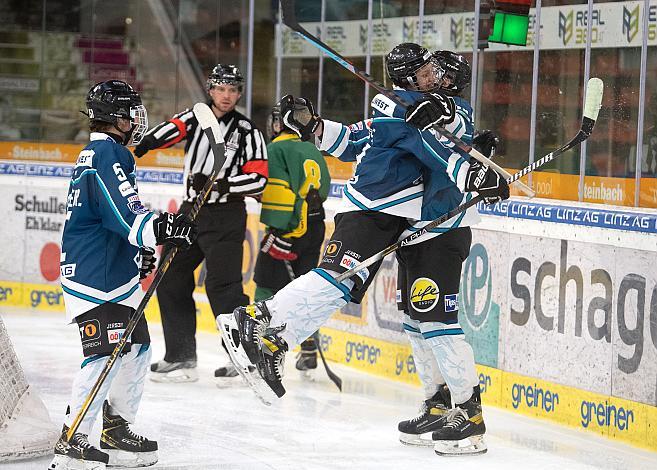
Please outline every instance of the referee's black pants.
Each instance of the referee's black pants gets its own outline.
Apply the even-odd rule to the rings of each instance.
[[[249,304],[249,299],[244,293],[242,283],[242,263],[246,224],[246,209],[243,201],[234,201],[226,203],[206,205],[201,208],[196,219],[198,226],[198,239],[188,250],[178,251],[157,289],[157,296],[160,309],[166,348],[164,360],[170,362],[196,360],[196,307],[193,297],[195,286],[194,271],[205,258],[207,273],[205,281],[206,292],[214,315],[232,312],[237,306]],[[183,203],[179,212],[189,213],[191,203]]]

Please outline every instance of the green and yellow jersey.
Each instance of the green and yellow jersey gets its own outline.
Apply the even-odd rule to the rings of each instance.
[[[312,206],[318,195],[321,202],[326,200],[330,184],[330,177],[327,165],[323,156],[317,148],[311,142],[302,142],[296,134],[283,132],[267,146],[268,160],[268,171],[269,177],[263,194],[260,221],[267,226],[282,231],[284,236],[297,238],[303,236],[307,230],[309,211],[312,213],[317,209]]]

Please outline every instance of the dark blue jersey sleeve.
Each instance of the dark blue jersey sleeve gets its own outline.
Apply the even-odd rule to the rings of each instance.
[[[146,209],[140,201],[135,180],[135,163],[131,153],[124,147],[105,141],[98,149],[95,156],[96,178],[96,191],[99,211],[103,226],[127,239],[132,245],[155,247],[155,242],[152,220],[154,214]]]

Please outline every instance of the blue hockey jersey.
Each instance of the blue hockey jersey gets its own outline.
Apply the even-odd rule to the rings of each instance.
[[[405,217],[417,221],[430,221],[456,207],[473,195],[463,193],[468,166],[469,156],[456,148],[453,143],[432,130],[422,131],[407,124],[404,119],[405,110],[380,93],[372,99],[373,117],[350,126],[324,120],[324,132],[320,148],[344,161],[357,161],[355,176],[345,186],[340,212],[359,210],[374,210]],[[472,110],[468,102],[455,96],[457,111],[455,120],[446,126],[447,130],[470,144],[473,132]],[[471,212],[446,225],[439,230],[476,223],[479,217]],[[423,95],[419,92],[395,90],[398,95],[408,102],[414,102]]]
[[[90,142],[80,153],[74,168],[69,187],[67,202],[67,217],[63,232],[60,268],[62,286],[68,319],[72,320],[79,315],[103,303],[112,302],[136,308],[143,296],[139,280],[140,246],[154,247],[156,243],[152,220],[154,214],[143,207],[137,191],[135,161],[131,152],[105,133],[91,133]]]

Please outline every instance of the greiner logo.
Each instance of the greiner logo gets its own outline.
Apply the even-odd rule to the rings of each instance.
[[[547,389],[546,390],[539,388],[535,383],[533,387],[530,385],[526,386],[522,384],[514,383],[512,387],[512,405],[514,409],[518,409],[522,404],[529,408],[539,408],[547,412],[553,412],[559,403],[559,397],[557,393],[554,393]]]
[[[62,302],[63,293],[59,292],[50,291],[42,290],[32,290],[30,293],[30,301],[32,307],[37,307],[44,303],[50,306],[60,305]]]
[[[395,360],[396,363],[395,368],[395,374],[398,376],[402,374],[405,371],[410,374],[416,373],[416,367],[414,361],[413,355],[406,355],[401,353],[397,353]]]
[[[8,301],[9,297],[13,294],[13,289],[9,287],[6,287],[0,286],[0,302]]]
[[[490,375],[481,373],[478,376],[479,380],[479,384],[481,393],[485,394],[488,389],[492,384],[492,379]]]
[[[615,405],[610,405],[606,400],[604,403],[589,401],[582,401],[580,406],[581,418],[581,425],[586,428],[595,421],[598,426],[608,427],[612,426],[621,431],[629,430],[630,422],[634,423],[634,412],[631,410],[627,410],[622,406],[617,408]]]
[[[349,363],[354,358],[358,361],[365,361],[372,365],[376,364],[381,355],[381,351],[378,347],[362,342],[357,342],[347,341],[345,350],[346,354],[346,362]]]

